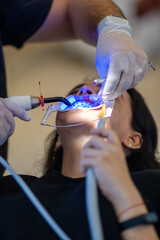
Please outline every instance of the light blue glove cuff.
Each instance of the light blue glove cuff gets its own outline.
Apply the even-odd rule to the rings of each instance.
[[[105,30],[105,33],[112,32],[119,31],[127,33],[131,38],[132,36],[132,30],[130,25],[128,21],[128,20],[125,19],[118,16],[113,15],[105,17],[99,24],[98,27],[97,31],[98,29],[98,37],[101,31]]]

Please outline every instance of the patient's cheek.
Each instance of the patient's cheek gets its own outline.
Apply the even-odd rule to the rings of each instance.
[[[120,140],[122,137],[123,139],[124,131],[125,120],[121,118],[120,112],[115,108],[113,111],[111,118],[107,119],[106,126],[106,128],[110,129],[116,132]]]
[[[62,114],[64,113],[57,112],[56,119],[56,125],[61,125],[61,122],[63,118],[64,118]]]

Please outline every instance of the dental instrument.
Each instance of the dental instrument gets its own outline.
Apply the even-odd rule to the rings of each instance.
[[[153,64],[149,61],[150,62],[148,62],[150,67],[155,71],[156,71],[156,69]]]
[[[36,108],[40,106],[42,107],[42,110],[44,110],[44,107],[45,103],[62,102],[63,102],[65,106],[69,106],[71,105],[69,101],[66,98],[62,97],[52,97],[44,98],[42,94],[41,86],[41,82],[39,82],[39,85],[40,97],[34,96],[14,96],[7,99],[15,103],[20,106],[25,110],[28,111],[32,109]]]
[[[101,83],[102,83],[107,80],[105,79],[107,78],[99,78],[94,80],[94,84]],[[148,60],[148,64],[155,72],[156,70],[156,69],[153,64],[149,61]]]
[[[101,220],[99,211],[98,200],[98,191],[95,177],[92,168],[90,168],[87,170],[86,181],[86,200],[87,214],[90,231],[91,237],[92,240],[104,240],[104,239]],[[109,117],[111,117],[115,101],[116,100],[112,101],[110,107],[106,108],[106,103],[103,103],[102,110],[102,116],[99,120],[97,127],[97,129],[104,128],[105,128],[105,119]]]
[[[65,103],[64,104],[64,105],[69,106],[71,105],[69,101],[66,98],[62,97],[53,97],[43,98],[41,95],[40,97],[34,96],[12,96],[14,97],[10,97],[7,99],[15,103],[23,108],[24,108],[24,110],[28,111],[35,108],[40,106],[44,107],[45,102],[46,103],[61,102]]]

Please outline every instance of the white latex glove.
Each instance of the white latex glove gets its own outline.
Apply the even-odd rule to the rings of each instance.
[[[136,86],[143,78],[148,67],[148,60],[147,56],[144,52],[133,40],[128,33],[118,30],[113,30],[108,32],[106,25],[100,32],[97,45],[96,56],[96,67],[101,79],[102,78],[107,78],[104,86],[103,91],[101,90],[103,101],[114,99],[121,95],[128,89]]]
[[[4,99],[0,98],[0,147],[13,133],[15,128],[15,124],[14,117],[15,116],[21,119],[21,120],[28,121],[31,119],[28,113],[21,107],[7,99]]]

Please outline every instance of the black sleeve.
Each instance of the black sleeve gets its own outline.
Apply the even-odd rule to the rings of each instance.
[[[149,211],[153,211],[157,213],[159,219],[157,223],[155,225],[158,235],[160,236],[160,195],[160,171],[158,170],[149,170],[145,171],[134,173],[132,175],[133,180],[140,192],[147,206]]]
[[[48,14],[52,4],[53,0],[0,0],[0,28],[2,40],[3,45],[13,45],[17,47],[18,48],[20,48],[26,40],[30,37],[38,30],[45,20]]]

